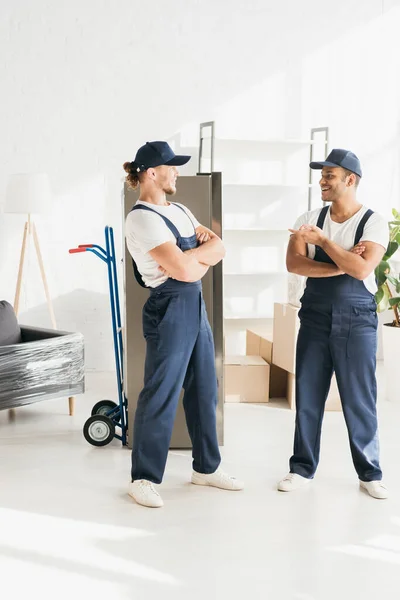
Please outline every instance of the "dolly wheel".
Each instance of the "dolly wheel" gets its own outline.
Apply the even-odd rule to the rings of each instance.
[[[98,402],[93,406],[91,413],[92,416],[96,415],[100,415],[107,416],[107,413],[116,408],[118,408],[118,404],[113,401],[105,399]],[[120,421],[120,415],[115,414],[112,418],[113,421],[118,422]]]
[[[84,423],[83,433],[86,440],[93,446],[104,446],[108,444],[113,440],[115,433],[115,426],[112,420],[103,415],[93,415]]]

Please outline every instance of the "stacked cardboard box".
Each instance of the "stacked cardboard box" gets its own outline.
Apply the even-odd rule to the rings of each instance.
[[[274,316],[273,333],[262,329],[247,329],[246,334],[246,356],[229,356],[225,358],[225,402],[267,403],[271,398],[286,398],[290,408],[295,411],[295,387],[296,379],[295,370],[297,337],[300,325],[298,316],[299,308],[290,304],[274,303]],[[335,376],[333,376],[330,391],[324,408],[329,411],[342,411],[339,393]]]
[[[225,378],[225,402],[267,403],[269,399],[269,389],[270,367],[268,363],[262,358],[257,356],[229,356],[225,357],[225,366],[224,370]]]
[[[246,331],[246,355],[258,355],[270,365],[269,380],[269,398],[281,398],[287,396],[288,380],[287,372],[279,367],[273,364],[272,355],[273,357],[273,347],[272,334],[262,329],[252,329]]]
[[[289,304],[275,303],[274,308],[273,343],[272,363],[287,372],[288,383],[287,390],[287,397],[289,405],[292,409],[295,409],[295,361],[297,337],[300,323],[298,317],[299,308]],[[333,411],[338,411],[342,410],[340,399],[335,376],[333,376],[330,390],[325,407],[326,410]]]

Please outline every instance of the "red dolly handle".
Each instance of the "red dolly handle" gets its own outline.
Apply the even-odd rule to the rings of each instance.
[[[91,248],[94,247],[94,244],[79,244],[77,248],[71,249],[70,248],[69,253],[74,253],[85,252],[87,248]]]
[[[84,252],[88,250],[92,251],[94,253],[98,256],[104,259],[107,254],[105,250],[100,246],[95,244],[81,244],[76,248],[71,249],[70,248],[69,253],[77,253]]]

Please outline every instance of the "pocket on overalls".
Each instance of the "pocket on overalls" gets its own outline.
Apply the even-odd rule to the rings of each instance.
[[[378,321],[376,307],[372,305],[353,305],[351,313],[351,322],[352,328],[372,328],[375,330],[377,329]]]
[[[142,317],[143,333],[145,339],[157,336],[157,329],[159,320],[158,315],[157,308],[155,300],[153,296],[149,296],[149,297],[143,307],[142,313]]]
[[[378,321],[375,307],[371,305],[352,305],[350,312],[349,329],[347,343],[347,349],[346,353],[347,357],[357,359],[368,349],[376,354],[377,340],[377,327]]]
[[[173,296],[161,297],[156,297],[156,301],[158,320],[158,327],[162,326],[176,320],[177,316],[177,312],[176,310],[179,299],[178,294]]]

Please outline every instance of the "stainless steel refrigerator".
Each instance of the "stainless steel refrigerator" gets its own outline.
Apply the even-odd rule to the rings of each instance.
[[[134,278],[131,257],[124,242],[124,370],[125,374],[124,383],[125,393],[128,400],[128,416],[129,422],[128,445],[132,448],[133,430],[133,423],[139,394],[143,385],[143,380],[145,353],[145,343],[142,333],[142,308],[149,294],[148,290],[139,286]],[[209,228],[221,237],[222,231],[222,196],[221,173],[213,173],[194,176],[179,177],[177,184],[177,194],[170,199],[184,204],[191,210],[201,224]],[[219,443],[223,446],[223,418],[224,396],[223,367],[223,289],[222,262],[209,270],[203,280],[203,293],[211,326],[214,336],[218,392],[217,425]],[[182,401],[182,391],[178,408],[170,448],[191,448],[191,442],[187,431]],[[123,201],[125,218],[138,198],[138,192],[131,189],[125,184]]]

